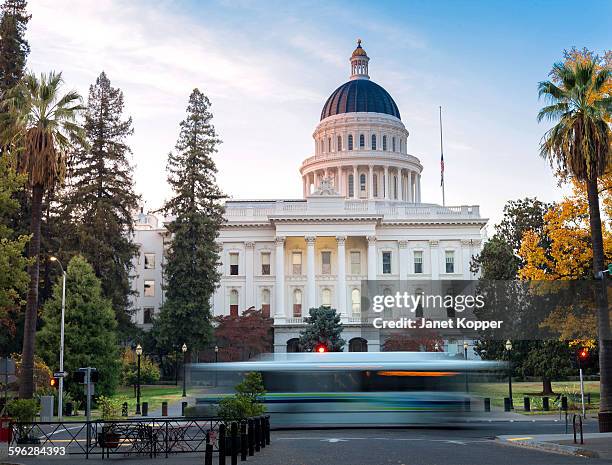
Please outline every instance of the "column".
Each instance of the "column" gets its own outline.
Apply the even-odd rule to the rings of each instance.
[[[245,293],[246,301],[245,301],[247,309],[256,305],[255,297],[254,280],[254,254],[255,242],[245,242],[245,247],[246,251],[245,258]]]
[[[337,244],[337,285],[338,307],[338,311],[340,315],[346,315],[346,302],[347,298],[346,283],[346,253],[345,244],[346,236],[336,236]]]
[[[403,200],[403,179],[402,169],[398,169],[398,200]]]
[[[308,175],[304,175],[303,178],[303,197],[306,198],[307,194],[307,179]]]
[[[275,292],[274,313],[275,317],[285,317],[284,291],[285,265],[284,249],[285,237],[276,237],[275,242],[276,247],[275,260]]]
[[[375,280],[377,276],[377,265],[376,242],[376,236],[367,236],[368,243],[367,260],[367,266],[368,274],[367,276],[368,280]]]
[[[417,200],[416,201],[417,203],[421,203],[421,185],[420,187],[421,175],[419,174],[417,174],[416,181],[416,191],[417,195],[416,196]]]
[[[357,165],[353,165],[353,198],[357,198],[359,197],[358,188],[359,184],[358,179],[358,167]]]
[[[318,171],[315,171],[314,174],[314,191],[316,191],[319,189],[320,179]]]
[[[429,240],[430,250],[430,255],[431,277],[432,280],[439,280],[439,251],[438,246],[439,244],[437,240]]]
[[[413,172],[409,169],[407,179],[408,183],[407,188],[407,201],[410,202],[414,202],[413,193]]]
[[[389,171],[388,166],[384,166],[384,176],[383,183],[384,195],[384,199],[387,200],[390,198],[389,191],[389,184],[390,186],[389,179]]]
[[[408,277],[409,264],[408,241],[404,240],[398,241],[399,249],[399,271],[400,277],[399,275],[400,280],[404,280]]]
[[[316,238],[311,236],[306,236],[305,239],[307,246],[307,255],[306,259],[307,271],[307,311],[303,314],[308,314],[308,309],[316,307],[316,294],[315,271],[315,242]]]
[[[369,164],[369,179],[368,196],[369,200],[374,198],[374,191],[373,172],[373,166]]]
[[[471,274],[470,268],[470,264],[472,256],[471,250],[472,242],[471,240],[462,240],[461,243],[462,256],[461,259],[462,261],[463,275],[462,279],[467,280],[472,279]]]

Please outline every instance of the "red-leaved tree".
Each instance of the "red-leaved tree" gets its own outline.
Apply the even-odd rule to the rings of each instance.
[[[218,356],[220,361],[240,361],[247,360],[259,354],[272,351],[273,337],[272,326],[273,322],[272,318],[264,317],[262,311],[251,307],[239,316],[222,316],[215,318],[218,324],[215,330],[215,339],[219,349]]]

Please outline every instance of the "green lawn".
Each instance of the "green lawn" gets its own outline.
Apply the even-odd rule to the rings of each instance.
[[[520,414],[523,410],[523,398],[527,396],[531,398],[531,405],[532,413],[542,413],[542,407],[541,398],[542,386],[542,382],[513,382],[512,387],[515,410]],[[555,395],[549,395],[551,412],[559,409],[558,405],[553,403],[557,393],[568,397],[569,411],[580,411],[580,383],[576,381],[564,381],[562,382],[553,382],[552,385]],[[508,384],[507,383],[474,383],[470,385],[470,392],[481,397],[489,397],[493,406],[499,407],[503,407],[503,399],[508,396]],[[591,404],[586,406],[590,410],[597,410],[599,403],[599,381],[584,381],[585,397],[585,403],[587,393],[591,393]]]

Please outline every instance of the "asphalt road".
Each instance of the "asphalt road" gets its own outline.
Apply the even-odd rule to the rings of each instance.
[[[564,423],[542,420],[534,422],[527,421],[515,422],[479,422],[460,429],[426,429],[422,428],[404,429],[330,429],[273,431],[272,444],[245,463],[254,465],[396,465],[520,465],[611,464],[612,461],[568,456],[500,444],[493,437],[505,434],[533,434],[564,433]],[[102,461],[98,459],[85,460],[74,456],[61,458],[9,458],[8,462],[27,464],[118,463],[134,465],[152,465],[156,463],[174,465],[203,464],[202,456],[181,455],[166,459],[130,458],[116,457]],[[586,424],[586,431],[596,431],[594,421]]]

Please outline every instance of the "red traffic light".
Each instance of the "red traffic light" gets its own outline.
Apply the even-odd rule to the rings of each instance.
[[[328,351],[327,346],[323,344],[319,344],[315,347],[314,351],[320,353],[324,353]]]
[[[578,355],[581,360],[586,360],[589,356],[589,351],[587,348],[583,348],[579,351]]]

